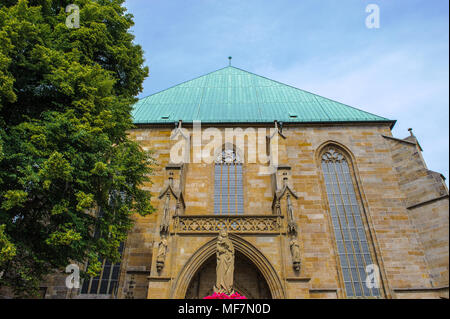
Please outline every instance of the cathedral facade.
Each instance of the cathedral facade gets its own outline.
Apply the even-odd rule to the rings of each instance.
[[[449,228],[448,190],[442,175],[428,169],[421,155],[422,148],[411,130],[406,139],[392,136],[393,121],[230,66],[139,100],[134,107],[133,115],[136,127],[128,133],[145,150],[152,150],[155,162],[151,182],[143,186],[153,194],[152,203],[156,210],[151,216],[135,216],[136,224],[123,246],[121,265],[105,263],[99,277],[84,281],[80,290],[70,292],[61,285],[49,284],[44,294],[46,298],[202,298],[213,293],[216,282],[218,236],[224,230],[233,247],[233,291],[250,298],[448,298]]]

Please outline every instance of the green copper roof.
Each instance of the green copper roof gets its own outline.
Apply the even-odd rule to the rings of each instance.
[[[396,123],[390,120],[346,105],[254,74],[234,67],[230,66],[183,83],[141,99],[134,105],[132,114],[135,124],[155,123],[173,123],[182,120],[185,124],[198,120],[204,123],[273,123],[273,121],[309,123],[314,122],[385,122]]]

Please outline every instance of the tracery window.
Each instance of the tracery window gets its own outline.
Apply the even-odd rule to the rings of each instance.
[[[215,214],[243,214],[243,193],[242,170],[242,163],[240,158],[234,149],[225,149],[216,157],[214,177],[215,182],[214,187],[214,210]]]
[[[353,181],[350,165],[346,157],[337,149],[333,147],[329,147],[322,155],[321,163],[325,181],[327,194],[337,247],[345,290],[347,297],[380,297],[380,292],[378,288],[368,288],[366,284],[367,273],[366,272],[366,266],[373,264],[372,258],[367,239],[361,212],[361,206],[355,192],[357,187]]]

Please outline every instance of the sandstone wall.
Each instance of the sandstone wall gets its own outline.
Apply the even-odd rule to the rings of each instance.
[[[286,227],[286,201],[281,201],[282,225],[279,231],[262,235],[238,234],[244,244],[258,252],[261,263],[267,264],[280,282],[279,293],[287,298],[341,298],[345,296],[320,163],[319,152],[326,145],[332,143],[345,150],[351,158],[368,240],[375,258],[374,262],[380,267],[383,286],[383,298],[431,298],[448,295],[448,191],[446,199],[435,173],[427,170],[414,142],[393,140],[389,127],[372,125],[300,126],[284,126],[282,134],[287,138],[279,137],[279,168],[274,179],[267,175],[260,175],[260,163],[243,163],[244,212],[246,216],[273,215],[274,184],[280,186],[283,178],[287,178],[287,183],[297,196],[292,201],[301,250],[301,269],[299,273],[293,269]],[[159,231],[165,199],[159,197],[171,178],[175,189],[182,190],[184,205],[180,211],[182,215],[214,216],[214,163],[189,163],[181,169],[170,165],[170,151],[177,141],[170,139],[172,128],[147,126],[130,131],[130,137],[138,141],[144,150],[152,150],[156,162],[150,182],[143,186],[153,194],[151,201],[157,212],[147,217],[135,216],[136,223],[125,245],[117,298],[168,298],[174,296],[180,274],[195,263],[193,256],[218,236],[213,232],[179,234],[171,224],[166,260],[161,272],[156,270],[156,257],[161,236]],[[176,208],[176,201],[172,199],[169,206],[172,213]],[[242,151],[247,159],[249,147],[247,143]],[[250,147],[250,152],[256,152],[255,147]]]
[[[404,140],[386,138],[391,146],[392,157],[394,166],[398,173],[400,187],[404,192],[406,196],[406,204],[407,210],[417,230],[424,249],[427,262],[430,269],[430,274],[433,286],[439,291],[446,287],[447,289],[443,294],[448,296],[448,287],[449,277],[448,271],[449,259],[449,217],[448,190],[443,178],[440,174],[428,169],[421,155],[421,148],[414,136],[411,136]]]
[[[411,200],[408,191],[403,185],[403,171],[399,173],[395,147],[382,135],[391,136],[389,127],[363,126],[343,126],[285,127],[283,133],[287,138],[279,140],[279,164],[290,166],[289,183],[299,198],[294,200],[295,216],[299,229],[299,236],[302,246],[302,269],[300,275],[293,273],[288,246],[284,235],[277,236],[265,241],[252,238],[247,239],[266,256],[283,282],[287,296],[296,298],[296,285],[299,281],[311,291],[301,296],[314,297],[340,297],[344,295],[340,281],[339,266],[335,251],[334,240],[317,152],[325,143],[334,142],[348,150],[353,158],[361,199],[367,219],[367,235],[373,243],[385,288],[385,297],[396,297],[402,289],[422,289],[418,294],[435,297],[431,277],[433,273],[425,256],[429,254],[434,256],[444,273],[446,265],[443,261],[448,244],[443,243],[440,250],[431,251],[423,239],[422,231],[417,228],[416,216],[407,208]],[[185,215],[213,215],[213,164],[191,163],[187,165],[184,197],[186,205]],[[156,196],[167,182],[168,175],[164,167],[169,164],[170,147],[176,142],[169,140],[170,129],[141,128],[131,131],[131,136],[140,142],[144,148],[153,149],[158,165],[152,178],[153,184],[145,186],[154,193],[153,203],[161,212],[162,203]],[[272,204],[273,196],[270,176],[259,176],[259,164],[245,164],[243,168],[245,213],[249,215],[272,214]],[[167,262],[170,266],[155,285],[161,287],[161,291],[153,293],[149,290],[149,297],[167,297],[177,275],[190,256],[213,236],[199,236],[186,240],[180,237],[173,251],[169,252]],[[151,254],[151,248],[159,239],[157,228],[158,214],[139,219],[137,226],[138,232],[146,233],[145,237],[131,237],[127,244],[130,260],[126,263],[141,264],[130,254]],[[445,213],[441,212],[439,218],[445,219]],[[150,276],[157,278],[158,274],[154,273]],[[423,185],[428,190],[430,185]],[[124,281],[124,292],[127,285]]]

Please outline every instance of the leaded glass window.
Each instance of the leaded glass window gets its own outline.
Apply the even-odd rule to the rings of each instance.
[[[110,295],[116,290],[118,283],[120,268],[121,263],[111,263],[111,262],[100,257],[99,261],[102,263],[102,268],[98,276],[89,278],[84,280],[82,285],[81,294],[89,294]],[[126,192],[114,190],[110,193],[109,200],[109,204],[114,207],[118,205],[118,203],[126,201]],[[93,237],[97,239],[101,237],[101,232],[99,227],[96,227]],[[99,208],[98,218],[102,218],[105,213],[102,207]],[[121,257],[122,256],[124,244],[120,243],[118,251]]]
[[[217,157],[215,162],[214,181],[215,179],[214,190],[214,210],[215,214],[243,214],[243,192],[242,169],[242,163],[239,157],[235,151],[231,149],[224,149]]]
[[[102,263],[102,269],[99,275],[95,277],[91,277],[88,279],[84,280],[81,291],[81,294],[112,294],[117,287],[118,283],[120,268],[120,263],[112,263],[107,260],[99,259]],[[123,248],[123,243],[121,243],[119,247],[119,252],[122,256]]]
[[[326,187],[332,222],[344,283],[346,294],[349,297],[380,297],[380,292],[378,288],[368,288],[366,285],[366,266],[374,263],[373,262],[366,235],[359,202],[355,192],[355,185],[353,181],[350,166],[345,156],[340,152],[334,148],[328,148],[326,152],[322,155],[322,166]]]

